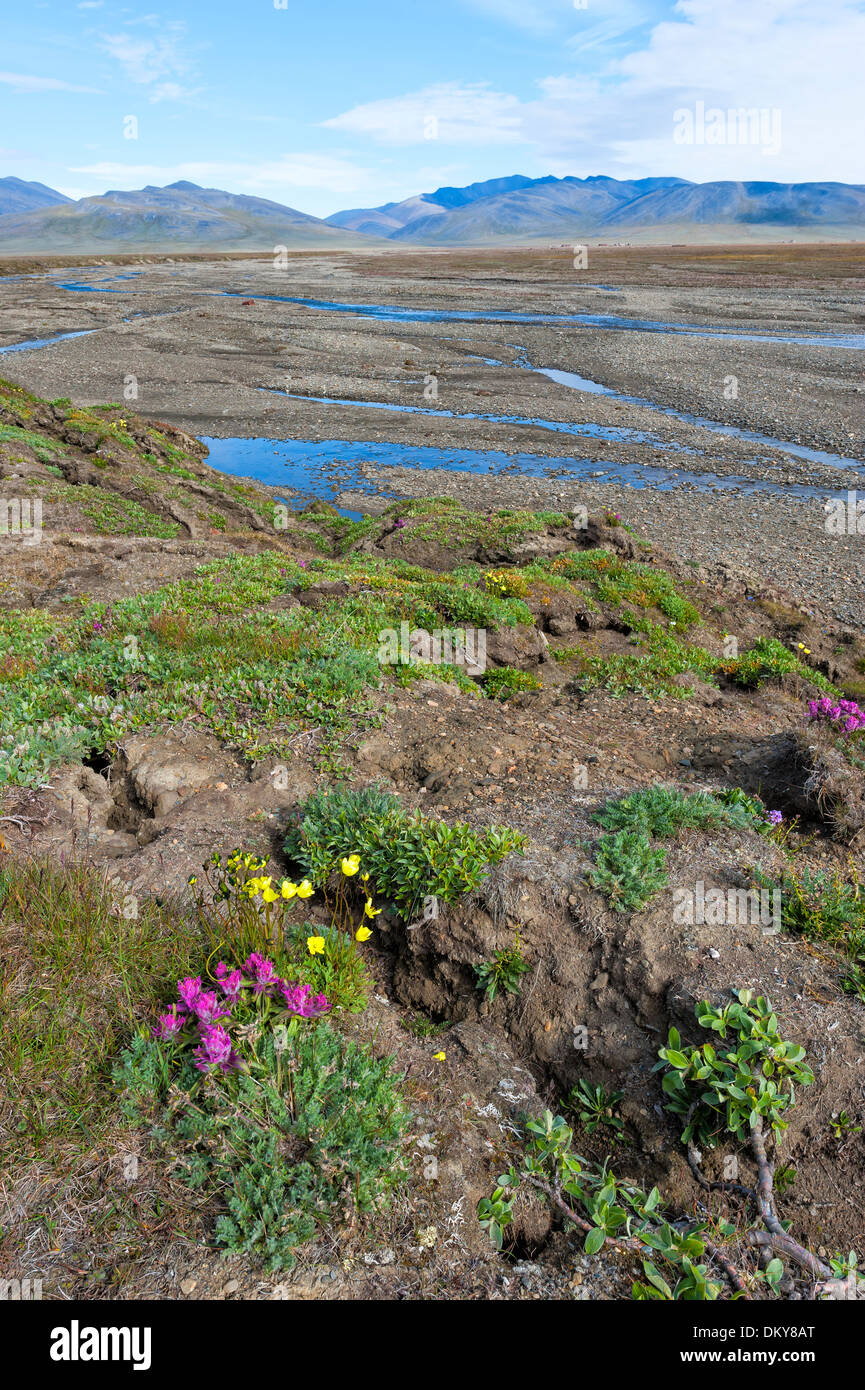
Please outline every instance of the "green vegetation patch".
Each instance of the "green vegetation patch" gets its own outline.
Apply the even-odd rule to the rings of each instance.
[[[258,1025],[250,1008],[249,1029],[233,1064],[222,1073],[217,1064],[203,1077],[192,1048],[142,1035],[135,1037],[114,1073],[127,1121],[149,1130],[154,1150],[177,1161],[184,1182],[207,1197],[219,1199],[226,1209],[215,1221],[215,1238],[225,1252],[259,1256],[269,1273],[293,1267],[296,1247],[345,1217],[346,1206],[365,1213],[385,1204],[390,1193],[405,1177],[400,1145],[409,1120],[391,1058],[377,1059],[366,1045],[345,1039],[325,1021],[293,1020],[303,1026],[281,1032],[264,1022]]]
[[[493,826],[478,832],[460,821],[451,827],[441,821],[404,810],[395,796],[373,788],[364,790],[344,789],[317,792],[300,807],[298,822],[286,838],[285,851],[291,861],[300,865],[314,884],[325,884],[343,857],[357,855],[375,891],[394,902],[404,915],[411,915],[424,898],[435,898],[450,904],[478,887],[491,868],[513,851],[523,852],[525,837],[505,827]]]
[[[154,1010],[172,973],[190,968],[198,948],[187,921],[148,902],[135,904],[89,867],[69,861],[62,870],[32,861],[0,872],[0,1053],[4,1057],[0,1098],[0,1125],[12,1146],[5,1161],[68,1157],[70,1150],[85,1151],[112,1123],[108,1076],[112,1058],[137,1025]]]

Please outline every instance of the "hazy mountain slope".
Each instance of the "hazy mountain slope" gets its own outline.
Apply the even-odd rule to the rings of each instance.
[[[425,218],[440,216],[454,208],[464,206],[480,199],[525,187],[545,180],[533,180],[521,175],[490,180],[462,187],[441,187],[432,193],[416,195],[397,203],[389,203],[373,209],[355,209],[338,212],[325,220],[332,225],[388,236],[405,226]]]
[[[0,216],[0,251],[81,251],[172,248],[229,250],[284,245],[290,246],[347,245],[363,244],[366,239],[351,231],[331,227],[322,220],[269,200],[200,187],[184,181],[162,188],[150,186],[136,191],[115,191],[27,214]]]
[[[70,203],[71,199],[39,182],[28,182],[13,176],[0,178],[0,216],[11,214],[24,214],[39,209]]]
[[[689,228],[713,229],[722,235],[724,226],[755,232],[757,228],[802,230],[813,229],[865,231],[865,186],[832,183],[783,184],[767,182],[720,182],[697,184],[673,177],[622,181],[603,176],[530,179],[517,176],[457,189],[442,189],[378,209],[356,210],[327,219],[334,224],[373,230],[395,241],[444,244],[485,243],[497,240],[561,239],[586,234],[650,232],[652,228],[667,228],[687,237]]]
[[[865,187],[831,183],[783,184],[764,182],[717,182],[704,185],[683,185],[675,188],[650,192],[612,212],[605,220],[605,225],[645,226],[660,223],[780,223],[784,225],[865,224]]]

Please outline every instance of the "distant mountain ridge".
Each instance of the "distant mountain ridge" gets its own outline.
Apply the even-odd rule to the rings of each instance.
[[[518,175],[461,188],[444,188],[376,208],[346,210],[326,219],[333,225],[386,237],[391,241],[439,244],[477,244],[500,240],[522,240],[650,230],[654,228],[723,227],[818,229],[865,229],[865,186],[829,182],[795,184],[723,181],[698,184],[674,176],[622,181],[600,175],[584,178],[546,176],[535,180]]]
[[[0,179],[0,254],[45,252],[202,251],[260,251],[284,245],[296,249],[359,248],[390,243],[446,246],[574,240],[583,237],[665,241],[803,238],[826,235],[839,239],[865,240],[865,186],[831,182],[793,183],[719,181],[699,184],[673,176],[622,181],[599,174],[587,178],[513,175],[456,187],[449,186],[377,207],[345,210],[324,220],[267,199],[201,187],[186,180],[132,191],[115,190],[74,201],[45,186],[11,177]]]
[[[164,250],[174,249],[255,250],[282,245],[289,247],[350,246],[369,241],[352,230],[334,227],[314,216],[263,198],[210,189],[182,180],[162,188],[151,185],[136,191],[111,190],[102,195],[30,211],[0,216],[0,252]]]
[[[71,199],[39,182],[28,182],[13,176],[0,178],[0,216],[10,214],[25,213],[51,206],[69,203]]]

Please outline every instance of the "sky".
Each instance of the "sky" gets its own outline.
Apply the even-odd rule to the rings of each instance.
[[[865,182],[865,123],[861,73],[865,48],[865,0],[437,0],[191,0],[153,10],[98,0],[21,1],[4,15],[0,78],[0,174],[41,181],[73,197],[183,180],[272,199],[323,217],[343,208],[374,206],[425,191],[513,174],[633,177],[674,175],[700,182],[716,179]],[[726,115],[741,108],[761,114],[747,123]]]

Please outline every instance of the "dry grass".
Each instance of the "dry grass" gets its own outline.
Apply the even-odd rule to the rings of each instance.
[[[171,990],[173,979],[193,965],[198,941],[189,923],[149,902],[139,903],[82,859],[59,869],[34,861],[1,869],[0,886],[0,1151],[5,1166],[40,1160],[67,1162],[73,1154],[96,1144],[110,1113],[108,1072],[111,1060],[135,1028]]]

